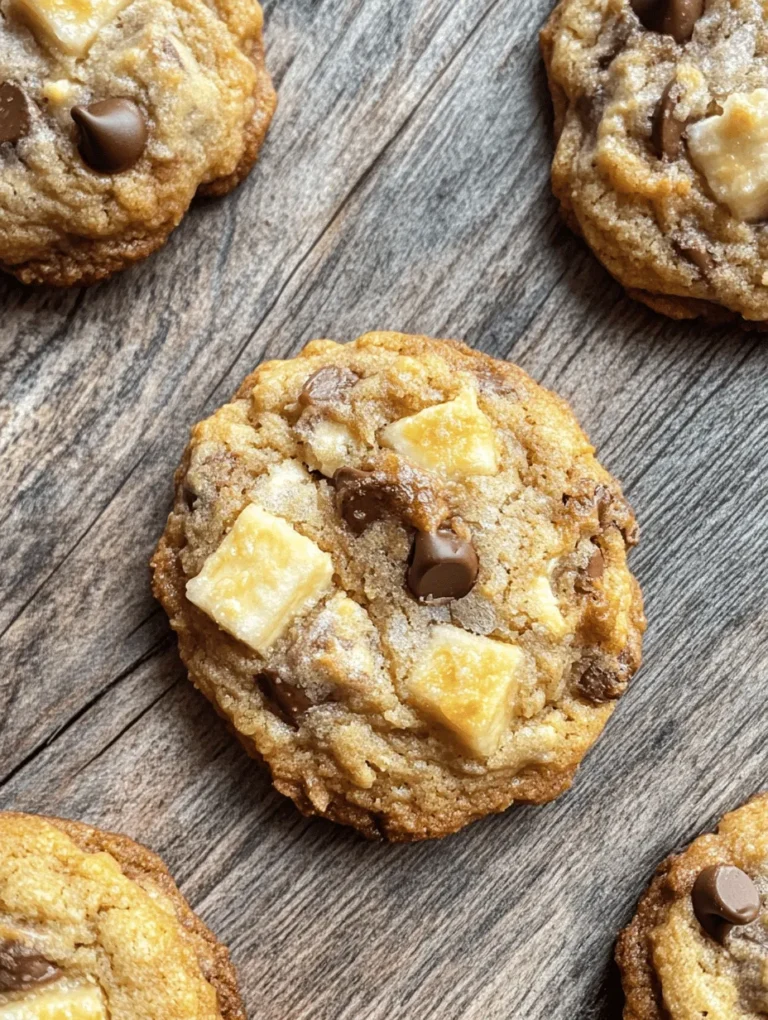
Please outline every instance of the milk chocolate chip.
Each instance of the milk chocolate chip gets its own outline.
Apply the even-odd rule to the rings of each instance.
[[[727,865],[718,865],[705,868],[697,877],[691,894],[694,913],[702,928],[713,938],[721,938],[727,925],[746,925],[755,920],[759,913],[761,904],[759,891],[749,876],[739,868]]]
[[[291,725],[297,726],[300,718],[313,704],[304,691],[297,687],[284,681],[275,670],[264,670],[256,678],[257,685],[262,693],[272,704],[278,715]]]
[[[58,967],[28,946],[19,941],[3,938],[0,942],[0,993],[22,991],[38,985],[47,984],[60,978],[63,974]]]
[[[704,0],[630,0],[632,9],[646,29],[663,34],[671,35],[679,45],[691,39],[694,27],[704,10]]]
[[[29,132],[30,120],[29,110],[26,98],[22,90],[15,85],[4,81],[0,86],[0,143],[7,142],[15,143]]]
[[[413,546],[412,561],[407,573],[407,583],[411,592],[419,599],[458,599],[464,597],[472,590],[477,578],[479,566],[477,554],[472,544],[449,530],[441,530],[435,533],[417,532]]]
[[[678,101],[671,94],[676,83],[674,81],[669,83],[662,94],[653,116],[652,125],[652,141],[655,152],[659,159],[676,160],[679,156],[681,151],[682,137],[686,126],[684,122],[675,117],[674,111]]]
[[[595,548],[586,565],[579,573],[576,578],[574,586],[577,592],[584,594],[592,592],[595,587],[595,582],[599,580],[603,577],[605,566],[604,556],[599,548]]]
[[[596,705],[620,698],[627,686],[627,679],[601,662],[592,660],[585,663],[577,680],[575,686],[578,693]]]
[[[341,467],[334,474],[334,481],[341,515],[353,533],[359,535],[371,524],[383,518],[388,514],[390,501],[387,491],[373,472]]]
[[[302,407],[332,405],[338,403],[346,390],[350,389],[360,378],[357,374],[347,368],[332,366],[327,366],[320,369],[308,378],[297,400]]]
[[[435,532],[447,515],[447,507],[433,480],[428,474],[403,463],[395,454],[389,454],[362,470],[345,467],[337,469],[333,477],[338,511],[352,532],[361,535],[370,524],[389,516],[419,531]]]
[[[698,247],[679,245],[678,249],[681,254],[695,265],[701,275],[706,277],[715,267],[715,261],[706,249]]]
[[[127,170],[139,160],[145,149],[148,135],[146,122],[140,108],[131,100],[120,97],[97,102],[85,107],[75,106],[70,113],[79,131],[78,148],[83,161],[91,168],[99,172],[113,174]]]

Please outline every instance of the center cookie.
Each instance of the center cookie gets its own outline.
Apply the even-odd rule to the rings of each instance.
[[[223,194],[245,177],[255,160],[272,115],[276,99],[264,63],[261,8],[255,0],[236,0],[223,4],[187,0],[1,0],[0,15],[0,266],[26,283],[92,284],[158,249],[183,216],[196,193]]]
[[[568,223],[582,234],[606,267],[636,298],[675,318],[743,319],[764,323],[768,321],[768,100],[768,30],[764,3],[754,0],[564,0],[560,1],[541,36],[555,108],[558,143],[552,171],[553,186]]]
[[[636,523],[616,481],[600,465],[568,407],[516,368],[449,341],[375,332],[346,345],[317,340],[291,361],[265,363],[246,380],[234,400],[196,427],[177,475],[176,502],[153,562],[155,591],[171,618],[190,677],[231,723],[248,750],[269,763],[275,785],[303,811],[353,825],[369,836],[403,840],[441,836],[515,801],[543,802],[563,793],[638,665],[644,621],[640,591],[626,565],[626,548],[636,541]]]

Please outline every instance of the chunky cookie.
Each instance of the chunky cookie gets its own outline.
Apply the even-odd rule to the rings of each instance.
[[[143,258],[163,244],[197,194],[224,194],[248,175],[275,109],[275,95],[263,61],[261,8],[255,0],[229,0],[225,4],[203,0],[0,0],[0,266],[24,282],[66,285],[93,283]]]
[[[370,837],[410,840],[443,835],[515,801],[547,802],[565,790],[639,663],[643,617],[640,591],[626,564],[626,548],[636,541],[636,523],[617,483],[600,465],[567,405],[516,368],[454,342],[375,332],[346,345],[318,339],[292,360],[267,362],[245,381],[233,401],[196,426],[177,476],[174,508],[153,561],[154,590],[168,612],[192,679],[231,724],[249,751],[269,764],[275,785],[304,811],[355,826]]]
[[[685,851],[669,857],[659,868],[653,881],[641,900],[635,918],[619,939],[617,954],[626,996],[624,1020],[754,1020],[768,1016],[768,795],[761,795],[723,818],[715,834],[707,834],[694,841]]]
[[[189,908],[159,857],[126,837],[103,832],[79,823],[21,814],[0,813],[0,1020],[245,1020],[233,969],[226,950]]]
[[[558,143],[552,171],[553,186],[568,224],[581,233],[602,262],[633,297],[672,317],[768,321],[768,38],[768,25],[762,0],[561,0],[543,31],[542,42],[554,104]]]

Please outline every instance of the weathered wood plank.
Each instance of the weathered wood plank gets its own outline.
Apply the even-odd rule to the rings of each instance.
[[[613,941],[656,861],[764,784],[768,723],[760,709],[768,659],[764,451],[768,446],[768,346],[757,336],[669,323],[629,301],[559,221],[548,187],[550,113],[535,37],[550,1],[424,0],[387,4],[380,0],[277,0],[267,5],[270,64],[282,101],[263,159],[249,182],[229,199],[197,207],[161,254],[116,280],[84,293],[33,292],[4,280],[0,332],[0,663],[0,806],[76,816],[137,835],[163,854],[195,904],[234,949],[252,1017],[324,1020],[488,1020],[617,1019],[617,999],[609,965]],[[611,469],[624,479],[644,529],[634,563],[645,588],[651,620],[645,666],[568,795],[551,806],[514,810],[440,843],[410,847],[371,846],[325,823],[304,821],[277,795],[183,676],[166,623],[148,594],[146,562],[167,510],[170,476],[191,423],[221,402],[261,357],[288,356],[314,335],[348,339],[375,326],[458,336],[521,365],[570,400]]]

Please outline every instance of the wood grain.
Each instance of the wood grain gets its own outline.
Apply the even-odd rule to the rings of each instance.
[[[757,335],[669,322],[628,300],[560,221],[548,188],[551,116],[535,39],[550,0],[274,0],[266,6],[269,65],[279,87],[280,107],[260,163],[248,182],[228,199],[197,205],[163,252],[117,279],[87,291],[53,292],[0,282],[0,663],[0,807],[74,816],[139,837],[163,855],[204,919],[232,946],[253,1020],[454,1020],[614,1020],[621,1012],[610,961],[614,939],[657,861],[766,783],[768,716],[763,710],[768,669],[765,475],[768,444],[768,343]],[[645,664],[569,794],[549,807],[512,810],[442,842],[410,847],[374,846],[324,822],[307,822],[276,794],[185,680],[164,618],[149,595],[146,563],[169,506],[171,474],[192,423],[221,403],[261,358],[290,355],[314,335],[347,340],[372,327],[459,337],[520,365],[570,400],[609,468],[622,478],[644,529],[633,563],[644,586],[650,620]]]

